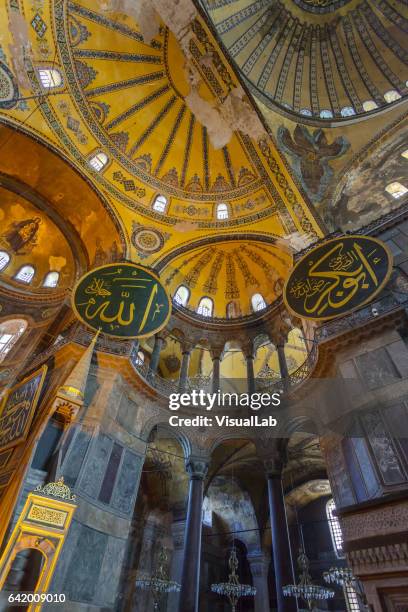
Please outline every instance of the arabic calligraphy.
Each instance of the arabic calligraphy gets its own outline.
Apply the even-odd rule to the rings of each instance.
[[[0,449],[17,444],[26,438],[34,413],[47,369],[44,365],[40,370],[11,389],[4,402],[0,415]]]
[[[376,239],[364,236],[347,236],[331,240],[317,247],[311,251],[296,264],[284,288],[284,300],[289,309],[298,316],[313,319],[328,319],[343,315],[363,305],[375,297],[388,281],[392,268],[392,256],[383,243]]]
[[[171,301],[166,291],[157,276],[142,266],[130,263],[110,264],[96,268],[82,277],[73,292],[73,307],[78,317],[86,324],[94,330],[100,329],[104,333],[111,336],[121,338],[138,338],[151,336],[164,327],[169,319],[171,311]]]

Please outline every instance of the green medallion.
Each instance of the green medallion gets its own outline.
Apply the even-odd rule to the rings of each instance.
[[[166,325],[170,317],[171,311],[171,301],[165,289],[156,275],[142,266],[131,263],[121,263],[117,264],[108,264],[94,269],[83,276],[75,286],[72,297],[73,309],[80,320],[94,330],[98,330],[110,336],[120,338],[140,338],[152,336]]]
[[[306,319],[321,320],[335,318],[349,313],[370,301],[383,289],[391,274],[392,268],[392,256],[387,247],[377,239],[366,236],[351,235],[332,239],[314,248],[296,263],[284,287],[284,301],[289,310],[296,315]]]

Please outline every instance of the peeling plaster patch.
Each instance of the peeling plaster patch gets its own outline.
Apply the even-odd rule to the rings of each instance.
[[[185,98],[185,102],[198,121],[206,127],[211,144],[216,149],[221,149],[229,143],[235,131],[239,131],[256,140],[265,137],[265,131],[256,113],[246,99],[245,93],[241,86],[234,88],[223,102],[212,104],[200,96],[199,89],[201,77],[192,61],[189,43],[194,36],[191,26],[193,20],[197,15],[197,11],[191,0],[100,0],[100,6],[103,11],[123,13],[135,19],[139,26],[144,40],[149,44],[159,32],[159,18],[175,36],[184,54],[185,60],[184,68],[191,90]],[[213,62],[211,54],[207,53],[199,60],[204,66],[213,67]]]
[[[13,42],[9,46],[10,56],[13,67],[15,78],[20,88],[31,90],[31,84],[26,72],[26,59],[32,59],[32,52],[31,45],[29,41],[28,24],[22,15],[14,11],[11,11],[9,17],[9,29]]]

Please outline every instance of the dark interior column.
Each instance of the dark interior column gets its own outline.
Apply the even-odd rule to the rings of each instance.
[[[206,462],[201,459],[191,459],[186,463],[186,468],[190,476],[189,494],[185,535],[184,541],[185,541],[179,605],[179,612],[198,612],[200,573],[201,544],[202,522],[202,512],[204,481],[208,466]]]

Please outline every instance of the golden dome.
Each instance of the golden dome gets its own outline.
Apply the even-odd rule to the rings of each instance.
[[[307,122],[324,120],[331,123],[369,112],[374,112],[392,103],[397,103],[407,95],[406,6],[399,0],[393,3],[350,0],[290,0],[283,3],[278,0],[233,2],[227,0],[207,1],[203,3],[209,16],[242,77],[260,105],[303,120]]]

